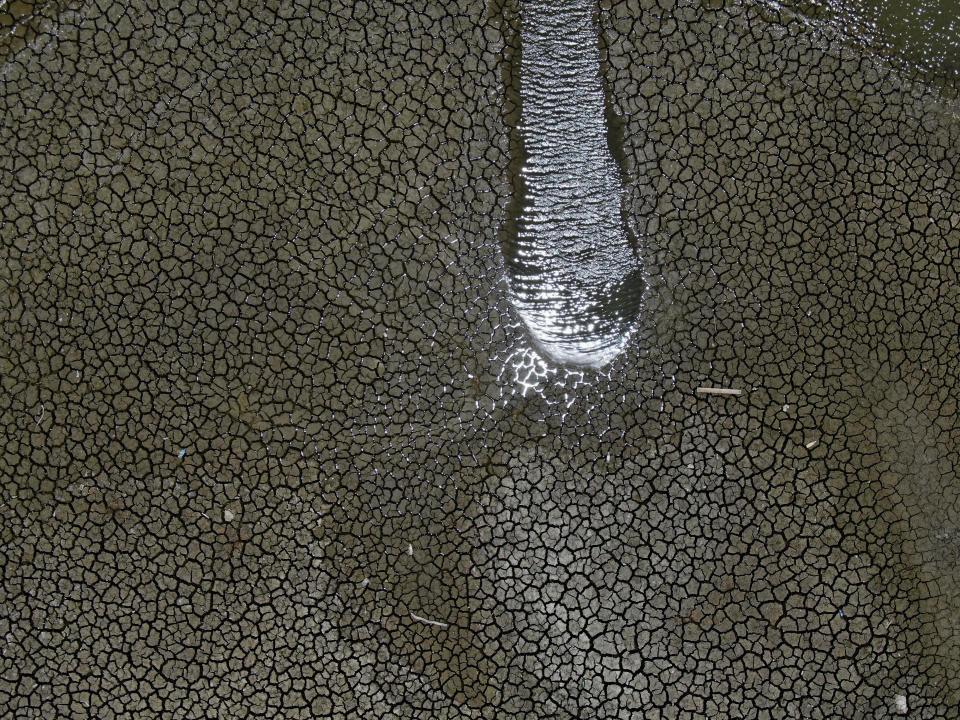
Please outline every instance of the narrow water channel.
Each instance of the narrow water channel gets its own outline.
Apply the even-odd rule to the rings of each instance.
[[[537,347],[553,362],[598,368],[610,362],[624,347],[638,318],[644,286],[638,237],[629,229],[629,212],[624,203],[623,170],[614,159],[623,157],[621,140],[607,122],[612,117],[602,82],[596,5],[592,0],[526,0],[520,4],[520,44],[513,57],[519,60],[518,77],[510,78],[508,88],[518,87],[512,162],[515,195],[505,229],[504,246],[511,299]]]

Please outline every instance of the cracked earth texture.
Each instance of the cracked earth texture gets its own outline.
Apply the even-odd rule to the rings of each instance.
[[[534,355],[504,293],[500,232],[511,199],[510,148],[502,70],[517,14],[481,3],[103,1],[3,6],[0,86],[0,716],[14,718],[889,718],[957,718],[960,713],[960,425],[959,421],[960,122],[954,105],[841,38],[793,15],[746,3],[636,0],[600,6],[604,84],[623,124],[625,183],[649,281],[637,331],[621,356],[600,372],[553,368]],[[698,394],[697,387],[740,388],[742,395]]]

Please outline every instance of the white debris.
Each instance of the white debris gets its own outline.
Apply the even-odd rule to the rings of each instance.
[[[408,549],[407,551],[409,556],[413,557],[413,549],[412,544],[409,544],[408,542]]]
[[[899,694],[895,696],[894,701],[895,711],[899,714],[907,714],[908,710],[907,698],[904,694]]]
[[[426,618],[418,615],[410,611],[410,617],[415,620],[431,625],[442,627],[446,627],[449,625],[443,622],[432,620]]]
[[[817,446],[819,442],[819,441],[815,439],[806,443],[805,446],[806,449],[810,450]]]
[[[740,389],[728,388],[702,387],[697,387],[696,392],[700,394],[730,395],[735,396],[739,396],[744,392]]]
[[[229,509],[225,509],[223,512],[223,517],[225,522],[231,522],[235,518],[235,514]]]

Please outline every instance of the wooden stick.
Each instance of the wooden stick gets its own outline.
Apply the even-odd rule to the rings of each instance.
[[[744,392],[740,389],[728,388],[700,387],[696,387],[696,392],[700,394],[728,395],[735,396],[739,396]]]
[[[442,627],[447,627],[449,624],[442,622],[428,619],[410,612],[410,617],[421,622],[431,625]]]

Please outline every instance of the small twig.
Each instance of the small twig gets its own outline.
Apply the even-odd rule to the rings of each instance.
[[[806,449],[810,450],[817,446],[819,441],[815,439],[806,443],[805,446]]]
[[[39,416],[35,421],[36,425],[37,423],[38,428],[42,430],[42,425],[41,427],[40,422],[43,418],[45,413],[45,408],[43,404],[41,404],[41,412]]]
[[[728,388],[700,387],[696,387],[696,392],[700,394],[728,395],[737,396],[741,395],[744,392],[740,389]]]
[[[428,619],[411,612],[410,613],[410,617],[414,619],[427,624],[436,626],[441,627],[447,627],[449,624],[442,622]]]

